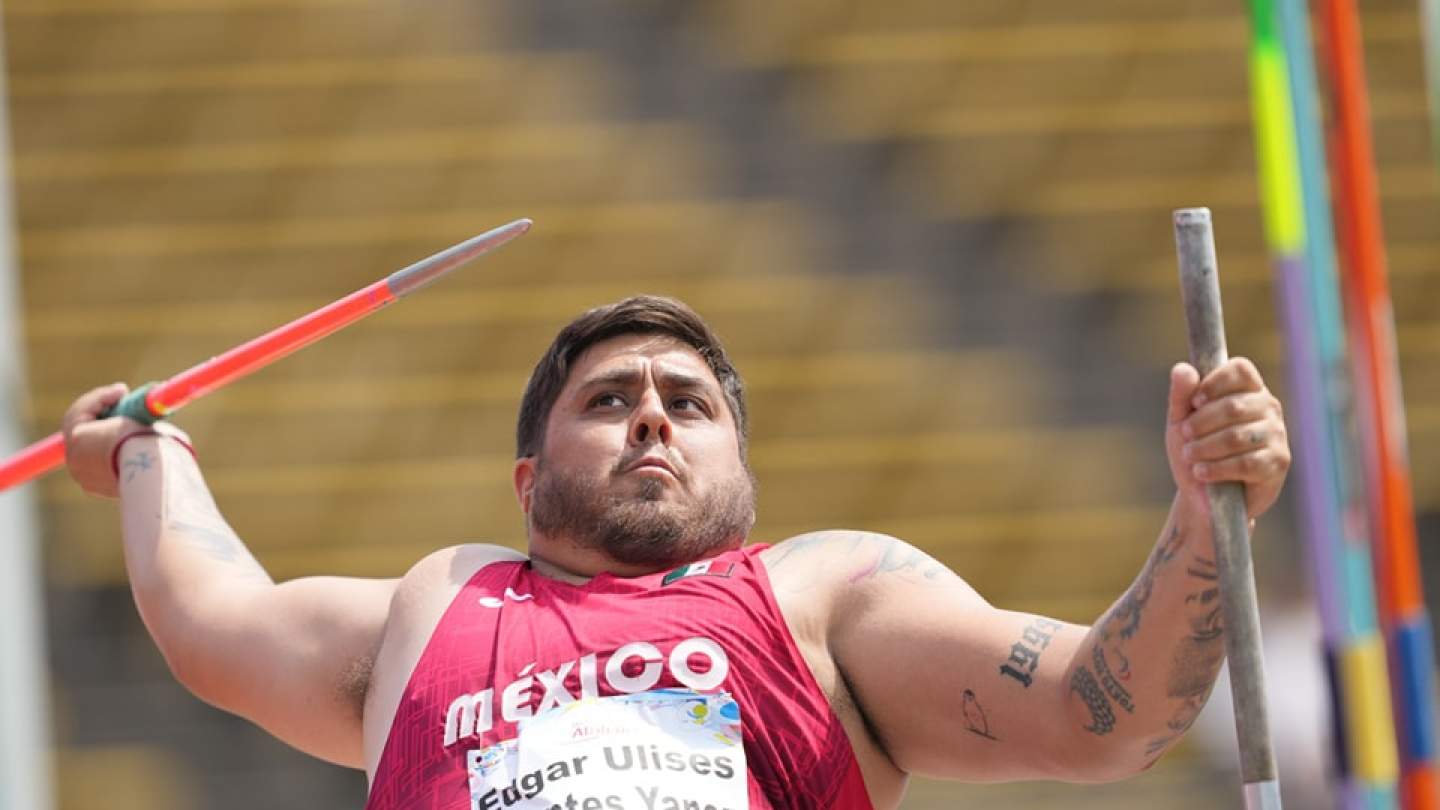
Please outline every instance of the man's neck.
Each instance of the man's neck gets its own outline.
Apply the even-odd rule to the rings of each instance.
[[[621,563],[596,550],[566,544],[557,549],[560,544],[550,540],[538,540],[532,535],[528,551],[532,569],[542,576],[571,584],[583,584],[604,572],[619,578],[633,578],[672,570],[679,566],[723,553],[740,545],[714,549],[703,558],[673,562],[658,566]]]
[[[529,549],[531,567],[542,576],[571,584],[583,584],[603,573],[622,578],[633,578],[666,570],[620,563],[596,552],[577,549],[574,554],[556,555],[532,542]]]
[[[549,560],[539,554],[532,549],[530,553],[530,563],[533,570],[542,576],[559,581],[577,585],[584,584],[595,576],[578,573]]]

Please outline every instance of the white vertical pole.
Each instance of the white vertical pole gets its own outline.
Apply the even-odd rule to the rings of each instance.
[[[54,807],[49,722],[49,696],[45,681],[46,661],[43,629],[42,581],[33,485],[0,492],[0,810],[50,810]],[[25,383],[16,258],[8,112],[8,99],[3,96],[5,84],[0,82],[0,456],[11,454],[25,444],[20,422],[22,396]],[[5,70],[3,39],[0,35],[0,70]]]

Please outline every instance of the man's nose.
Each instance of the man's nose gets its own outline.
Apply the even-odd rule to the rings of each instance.
[[[650,391],[643,396],[632,417],[630,432],[630,442],[637,445],[655,442],[667,445],[671,442],[673,428],[661,398],[657,393]]]

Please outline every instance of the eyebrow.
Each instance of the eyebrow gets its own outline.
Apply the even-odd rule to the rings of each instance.
[[[594,376],[582,383],[579,390],[584,391],[609,385],[622,387],[638,385],[642,378],[642,374],[638,369],[628,368],[617,368]],[[658,375],[658,382],[661,388],[687,390],[707,390],[711,388],[706,378],[674,371],[661,371]]]

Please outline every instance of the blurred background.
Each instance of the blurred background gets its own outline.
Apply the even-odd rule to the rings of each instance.
[[[516,407],[529,370],[558,328],[583,309],[641,291],[679,296],[701,311],[724,338],[751,391],[753,465],[762,489],[758,541],[829,526],[885,530],[923,546],[1001,606],[1089,623],[1127,586],[1150,550],[1172,493],[1162,442],[1167,367],[1187,354],[1169,214],[1173,208],[1206,204],[1214,210],[1231,353],[1252,356],[1283,395],[1284,351],[1261,232],[1246,74],[1247,23],[1240,2],[841,0],[5,0],[4,24],[18,274],[15,307],[26,375],[19,416],[29,441],[55,430],[69,401],[95,384],[161,379],[468,236],[522,215],[536,220],[532,234],[413,298],[189,408],[176,420],[192,434],[222,509],[277,579],[320,573],[395,577],[431,549],[473,539],[524,547],[510,480]],[[44,575],[44,641],[58,807],[121,810],[362,807],[364,775],[311,761],[176,687],[137,619],[123,573],[116,511],[57,473],[32,486]],[[1427,573],[1440,562],[1440,183],[1429,149],[1415,0],[1370,0],[1362,11],[1414,476]],[[1292,807],[1326,806],[1324,688],[1303,560],[1287,501],[1260,525],[1256,543],[1281,772]],[[1152,771],[1119,786],[916,784],[905,808],[1203,808],[1239,805],[1233,731],[1221,713]]]

